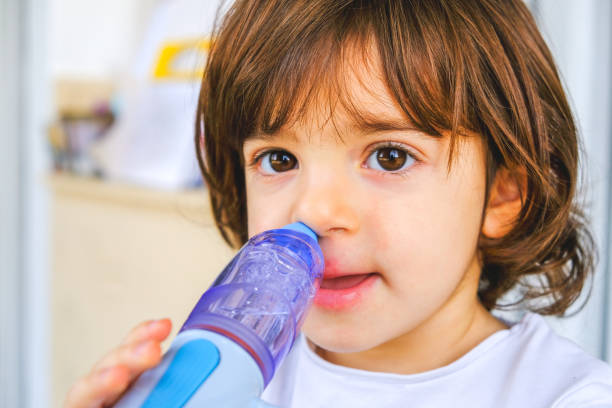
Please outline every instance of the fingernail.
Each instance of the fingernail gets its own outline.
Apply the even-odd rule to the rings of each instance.
[[[149,323],[148,327],[151,328],[153,327],[163,320],[165,319],[156,319],[158,320],[154,320]]]

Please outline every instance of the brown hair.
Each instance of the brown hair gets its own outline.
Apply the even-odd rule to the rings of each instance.
[[[365,57],[367,45],[372,43],[389,91],[412,124],[422,132],[439,137],[442,130],[450,130],[453,147],[464,130],[481,135],[487,147],[487,193],[498,169],[504,168],[526,177],[523,207],[512,230],[500,239],[481,238],[479,246],[483,262],[479,298],[486,308],[502,307],[498,300],[517,285],[522,298],[534,312],[562,315],[577,298],[594,266],[594,243],[575,199],[578,161],[577,131],[552,57],[530,13],[521,0],[414,0],[410,1],[324,0],[237,0],[224,16],[212,45],[203,79],[196,123],[196,144],[201,170],[209,191],[216,224],[224,239],[235,248],[247,241],[246,199],[242,150],[243,141],[255,132],[273,134],[290,121],[299,119],[320,93],[329,90],[329,99],[338,99],[358,120],[368,121],[363,112],[351,111],[351,101],[343,98],[341,75],[343,54],[351,44],[362,48]]]

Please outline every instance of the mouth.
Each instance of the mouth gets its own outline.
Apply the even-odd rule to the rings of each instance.
[[[368,273],[366,274],[358,274],[324,278],[321,282],[320,287],[315,296],[314,300],[314,304],[323,308],[337,311],[352,308],[356,306],[363,301],[374,285],[380,278],[380,274],[376,273]]]
[[[325,289],[336,290],[349,289],[357,286],[368,278],[376,273],[370,273],[368,274],[363,274],[349,275],[332,278],[324,278],[321,283],[320,289]]]

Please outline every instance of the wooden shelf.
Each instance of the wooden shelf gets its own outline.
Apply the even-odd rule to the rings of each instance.
[[[209,217],[210,213],[210,205],[207,192],[204,188],[190,190],[174,191],[156,190],[132,185],[92,178],[82,177],[64,173],[54,173],[48,178],[52,191],[57,194],[88,200],[100,201],[133,207],[152,209],[157,209],[163,211],[175,209],[177,205],[204,211]],[[207,218],[212,222],[212,217]]]

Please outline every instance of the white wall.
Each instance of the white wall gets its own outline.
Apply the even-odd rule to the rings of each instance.
[[[559,332],[573,339],[594,355],[610,360],[612,352],[608,339],[612,339],[610,324],[610,270],[609,243],[610,225],[610,160],[612,149],[610,141],[612,134],[611,119],[612,108],[611,97],[612,83],[611,44],[612,32],[612,2],[597,0],[531,0],[531,6],[541,30],[555,57],[583,138],[587,159],[583,162],[586,178],[587,193],[586,198],[592,220],[593,230],[599,248],[600,260],[593,286],[591,298],[583,311],[573,318],[551,321]]]
[[[106,0],[102,1],[86,0],[49,0],[50,69],[53,77],[62,77],[103,79],[114,78],[125,68],[139,40],[153,7],[160,0]]]
[[[23,197],[22,210],[24,215],[22,228],[23,248],[22,276],[24,285],[24,334],[23,346],[25,351],[23,362],[26,378],[25,398],[22,406],[27,408],[44,407],[48,405],[50,392],[49,381],[50,360],[49,267],[48,196],[45,184],[50,164],[48,153],[46,129],[51,120],[51,109],[50,78],[48,62],[48,13],[46,0],[20,0],[25,10],[22,76],[23,74],[22,103],[23,116],[20,139],[23,150],[20,158],[22,165],[21,185]]]
[[[21,79],[19,62],[22,56],[19,46],[21,40],[20,25],[22,10],[17,0],[0,0],[0,72],[0,132],[0,198],[0,270],[0,406],[17,406],[22,404],[24,395],[23,390],[25,375],[21,362],[23,350],[21,345],[22,311],[21,293],[23,288],[23,282],[19,274],[22,260],[21,241],[22,212],[20,207],[22,200],[19,182],[20,172],[19,156],[21,149],[18,136],[21,129],[20,79]]]

